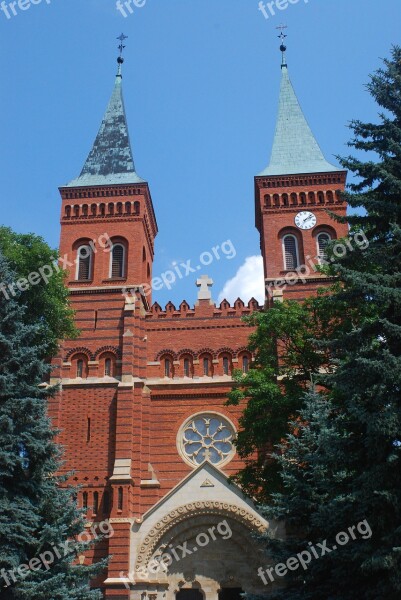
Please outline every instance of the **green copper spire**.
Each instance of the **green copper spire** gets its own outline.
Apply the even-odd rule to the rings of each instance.
[[[315,173],[326,172],[335,172],[343,170],[327,162],[307,122],[295,93],[289,76],[286,58],[283,32],[281,36],[282,42],[280,49],[282,53],[282,75],[277,123],[270,163],[266,169],[260,173],[260,176]]]
[[[93,146],[90,152],[79,177],[69,183],[68,187],[120,184],[134,184],[144,182],[136,173],[129,135],[123,97],[121,68],[124,61],[122,57],[123,45],[123,36],[120,36],[120,55],[118,59],[118,70],[112,95]]]

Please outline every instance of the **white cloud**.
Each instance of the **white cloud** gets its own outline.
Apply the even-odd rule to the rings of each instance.
[[[263,260],[262,256],[252,256],[246,258],[245,262],[238,270],[235,276],[226,282],[218,297],[218,304],[225,298],[232,304],[239,296],[246,304],[253,296],[260,304],[264,304],[265,295],[264,290],[264,283]]]

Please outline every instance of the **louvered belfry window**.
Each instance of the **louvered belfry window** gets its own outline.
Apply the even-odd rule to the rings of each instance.
[[[298,266],[298,262],[297,241],[294,235],[286,235],[283,241],[284,247],[284,255],[285,269],[290,271],[296,269]]]
[[[124,260],[125,250],[123,244],[113,244],[112,255],[111,278],[124,278]]]
[[[78,251],[78,268],[77,279],[83,281],[90,280],[91,274],[92,250],[90,246],[86,245],[80,247]]]

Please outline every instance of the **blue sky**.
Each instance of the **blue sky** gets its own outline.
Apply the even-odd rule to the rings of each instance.
[[[58,187],[77,176],[95,137],[113,87],[118,43],[116,37],[123,31],[128,36],[124,72],[124,94],[137,171],[149,183],[160,230],[156,243],[155,277],[170,268],[173,261],[198,261],[200,255],[230,238],[237,252],[232,260],[224,258],[203,269],[215,280],[214,299],[242,266],[243,282],[236,281],[225,289],[232,294],[251,295],[255,287],[264,286],[258,275],[259,236],[254,226],[253,177],[268,164],[276,116],[280,76],[280,56],[276,27],[283,22],[288,25],[288,60],[291,78],[306,116],[327,158],[347,152],[346,143],[351,135],[345,124],[353,117],[375,121],[377,109],[364,87],[370,73],[380,66],[380,57],[388,57],[391,44],[400,43],[401,4],[399,0],[302,0],[266,20],[258,8],[258,0],[148,0],[124,19],[113,0],[41,0],[23,11],[16,5],[17,15],[7,19],[5,12],[0,12],[0,57],[3,92],[0,99],[1,159],[1,222],[20,232],[33,232],[43,236],[52,246],[58,246],[60,202]],[[159,291],[153,298],[163,305],[170,299],[178,305],[184,297],[191,305],[197,296],[193,277],[187,277],[168,290]]]

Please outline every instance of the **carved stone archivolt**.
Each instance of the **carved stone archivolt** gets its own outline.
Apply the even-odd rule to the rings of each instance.
[[[177,508],[164,516],[151,530],[145,538],[139,551],[136,566],[137,570],[147,565],[152,558],[158,544],[162,538],[169,530],[190,518],[203,515],[216,515],[230,518],[244,525],[250,530],[261,533],[266,530],[266,526],[259,517],[243,507],[228,503],[217,501],[196,501]]]

